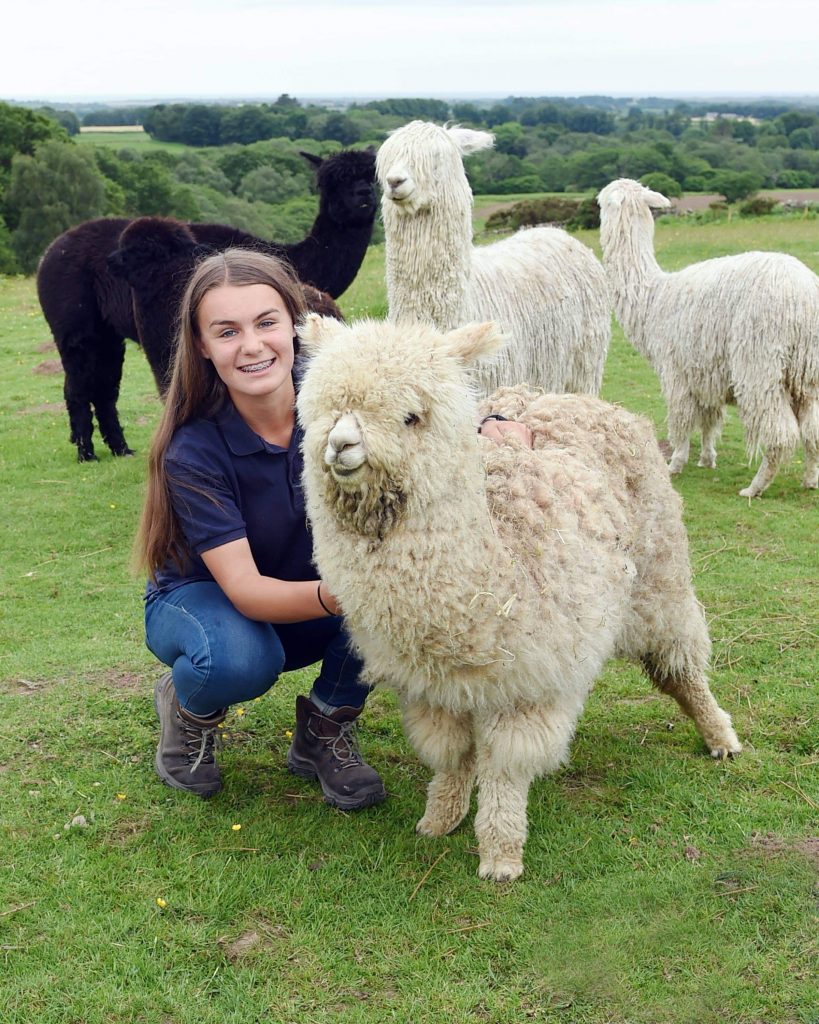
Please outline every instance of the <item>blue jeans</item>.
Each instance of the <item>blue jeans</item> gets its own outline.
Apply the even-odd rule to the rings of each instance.
[[[181,705],[195,715],[206,717],[227,706],[258,697],[269,690],[283,671],[291,671],[322,661],[321,670],[313,686],[313,694],[330,707],[362,707],[370,689],[359,681],[363,664],[351,649],[341,616],[275,626],[251,620],[239,613],[215,582],[190,582],[167,592],[153,592],[147,598],[145,612],[146,644],[155,656],[172,669],[174,685]]]

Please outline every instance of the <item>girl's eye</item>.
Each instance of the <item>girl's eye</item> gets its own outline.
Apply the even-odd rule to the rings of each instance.
[[[235,329],[229,328],[223,331],[219,336],[222,338],[231,338],[237,333]]]
[[[276,326],[276,321],[272,320],[264,320],[259,322],[259,327],[267,329],[267,328],[271,328]]]
[[[419,416],[413,413],[409,413],[405,416],[404,421],[405,425],[412,426],[420,422]]]

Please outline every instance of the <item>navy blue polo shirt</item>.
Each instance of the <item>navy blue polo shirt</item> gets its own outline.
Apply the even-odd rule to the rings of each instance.
[[[212,418],[198,418],[176,430],[165,456],[165,468],[171,490],[173,506],[193,560],[182,574],[171,562],[158,571],[156,587],[149,583],[148,594],[155,590],[167,591],[191,581],[214,580],[200,556],[204,552],[240,538],[247,538],[260,574],[290,581],[319,578],[312,561],[312,539],[307,527],[302,483],[301,429],[296,422],[288,449],[269,443],[252,431],[236,410],[230,401]]]

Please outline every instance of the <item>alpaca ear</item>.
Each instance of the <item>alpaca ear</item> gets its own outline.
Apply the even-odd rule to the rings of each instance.
[[[450,331],[442,337],[441,346],[444,351],[465,364],[469,364],[494,354],[501,349],[507,340],[497,324],[490,322],[467,324]]]
[[[345,327],[336,319],[332,317],[325,317],[313,312],[306,314],[298,323],[296,332],[303,351],[308,355],[314,355],[328,340],[341,336]]]
[[[669,199],[660,193],[646,188],[644,191],[643,196],[648,206],[654,209],[669,209],[673,204]]]
[[[299,151],[299,153],[305,160],[316,168],[320,167],[323,162],[322,158],[306,151]]]
[[[455,126],[446,129],[450,137],[456,145],[463,156],[467,156],[479,151],[492,148],[494,144],[494,137],[491,133]]]

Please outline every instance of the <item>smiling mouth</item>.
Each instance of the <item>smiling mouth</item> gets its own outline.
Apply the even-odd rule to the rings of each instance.
[[[262,372],[270,367],[276,359],[272,358],[261,362],[239,367],[239,370],[244,373],[251,374]]]

